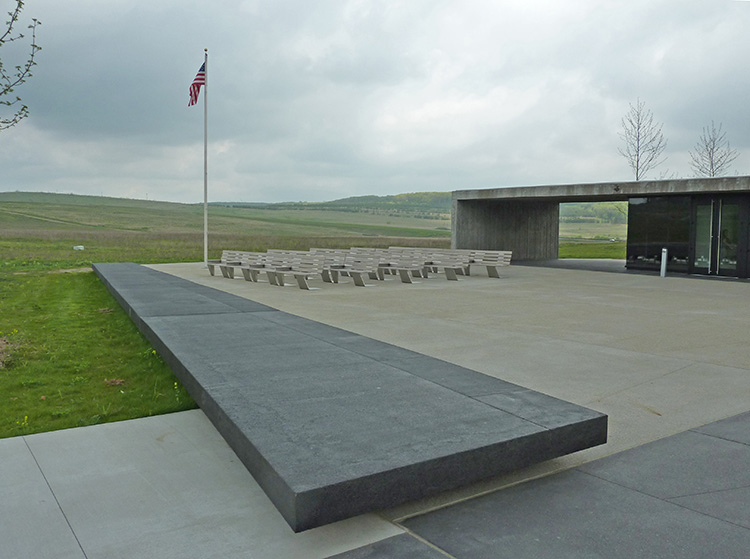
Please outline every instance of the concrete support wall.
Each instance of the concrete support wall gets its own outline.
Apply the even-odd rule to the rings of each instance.
[[[558,201],[532,200],[454,200],[452,214],[452,247],[459,248],[513,251],[513,260],[541,260],[558,258],[559,226],[559,205]]]

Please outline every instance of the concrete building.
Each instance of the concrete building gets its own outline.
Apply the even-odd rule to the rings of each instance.
[[[750,176],[732,177],[525,187],[454,191],[452,211],[452,247],[513,251],[514,260],[545,260],[558,258],[559,228],[559,204],[567,202],[629,201],[627,256],[626,267],[632,269],[660,269],[662,249],[668,248],[667,269],[672,272],[750,278]]]

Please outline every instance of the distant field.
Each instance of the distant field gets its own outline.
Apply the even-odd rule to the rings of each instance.
[[[560,237],[559,248],[559,258],[573,258],[626,259],[626,251],[627,224],[591,223],[561,223],[559,233]]]
[[[401,236],[411,235],[421,237],[430,236],[445,237],[450,235],[450,221],[401,216],[388,216],[363,213],[311,210],[274,210],[213,207],[209,207],[210,231],[220,234],[249,234],[285,236],[313,234],[329,236],[333,233],[372,235]],[[110,230],[170,233],[203,232],[203,210],[201,206],[173,204],[150,207],[93,204],[85,206],[6,202],[0,201],[0,227],[24,230],[50,229],[81,230],[85,231]]]
[[[29,195],[0,192],[0,264],[6,269],[70,268],[89,266],[92,262],[131,261],[143,263],[203,260],[203,206],[67,195]],[[450,243],[450,221],[440,219],[424,219],[412,216],[373,215],[363,212],[345,212],[314,210],[275,210],[234,208],[210,206],[209,211],[209,258],[218,258],[223,249],[262,251],[270,248],[307,249],[313,247],[332,247],[405,245],[447,247]],[[84,246],[84,251],[74,251],[73,246]]]
[[[627,236],[627,224],[595,223],[561,223],[559,231],[561,242],[577,239],[604,240],[615,239],[619,241],[625,241]]]
[[[92,262],[125,261],[147,263],[203,260],[203,206],[150,201],[39,193],[0,193],[0,264],[6,269],[71,268],[89,266]],[[209,210],[209,258],[217,258],[223,249],[261,251],[271,248],[307,249],[313,247],[331,247],[403,245],[445,247],[450,246],[450,219],[425,219],[417,212],[397,212],[393,215],[379,211],[337,211],[317,209],[266,209],[211,206]],[[560,227],[561,258],[572,254],[564,247],[570,243],[617,240],[625,241],[627,225],[600,223],[562,223]],[[587,257],[612,253],[613,247],[604,247],[601,251],[592,246],[575,250]],[[73,246],[83,245],[84,251],[74,251]],[[616,256],[624,258],[624,250]]]
[[[559,250],[559,258],[563,259],[568,258],[591,259],[617,259],[624,260],[626,257],[626,243],[621,241],[613,242],[592,242],[583,241],[579,242],[560,243]]]

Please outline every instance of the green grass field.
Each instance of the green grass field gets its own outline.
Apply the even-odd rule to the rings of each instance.
[[[36,273],[0,277],[0,437],[10,436],[147,416],[193,408],[195,403],[94,274],[90,271],[82,273]]]
[[[607,241],[614,239],[618,241],[625,241],[627,237],[627,224],[595,223],[561,223],[559,231],[560,239],[561,244],[569,242],[575,242],[578,240],[585,240],[588,242],[596,240]]]
[[[184,410],[196,405],[90,269],[91,263],[132,261],[140,264],[203,260],[203,206],[67,195],[0,193],[0,438]],[[223,249],[262,251],[272,248],[290,249],[407,246],[450,247],[450,220],[382,213],[322,211],[314,209],[296,210],[244,209],[212,206],[209,210],[209,257],[218,258]],[[608,242],[608,238],[625,239],[623,227],[596,223],[561,225],[560,257],[581,258],[624,258],[625,242]]]
[[[626,256],[626,243],[622,241],[614,242],[577,242],[561,243],[559,249],[559,258],[565,258],[590,259],[620,259],[624,260]]]

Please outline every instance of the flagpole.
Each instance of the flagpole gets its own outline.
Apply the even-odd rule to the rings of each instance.
[[[204,49],[204,68],[205,74],[204,97],[204,263],[207,267],[208,255],[208,162],[207,139],[207,101],[208,79],[208,48]]]

